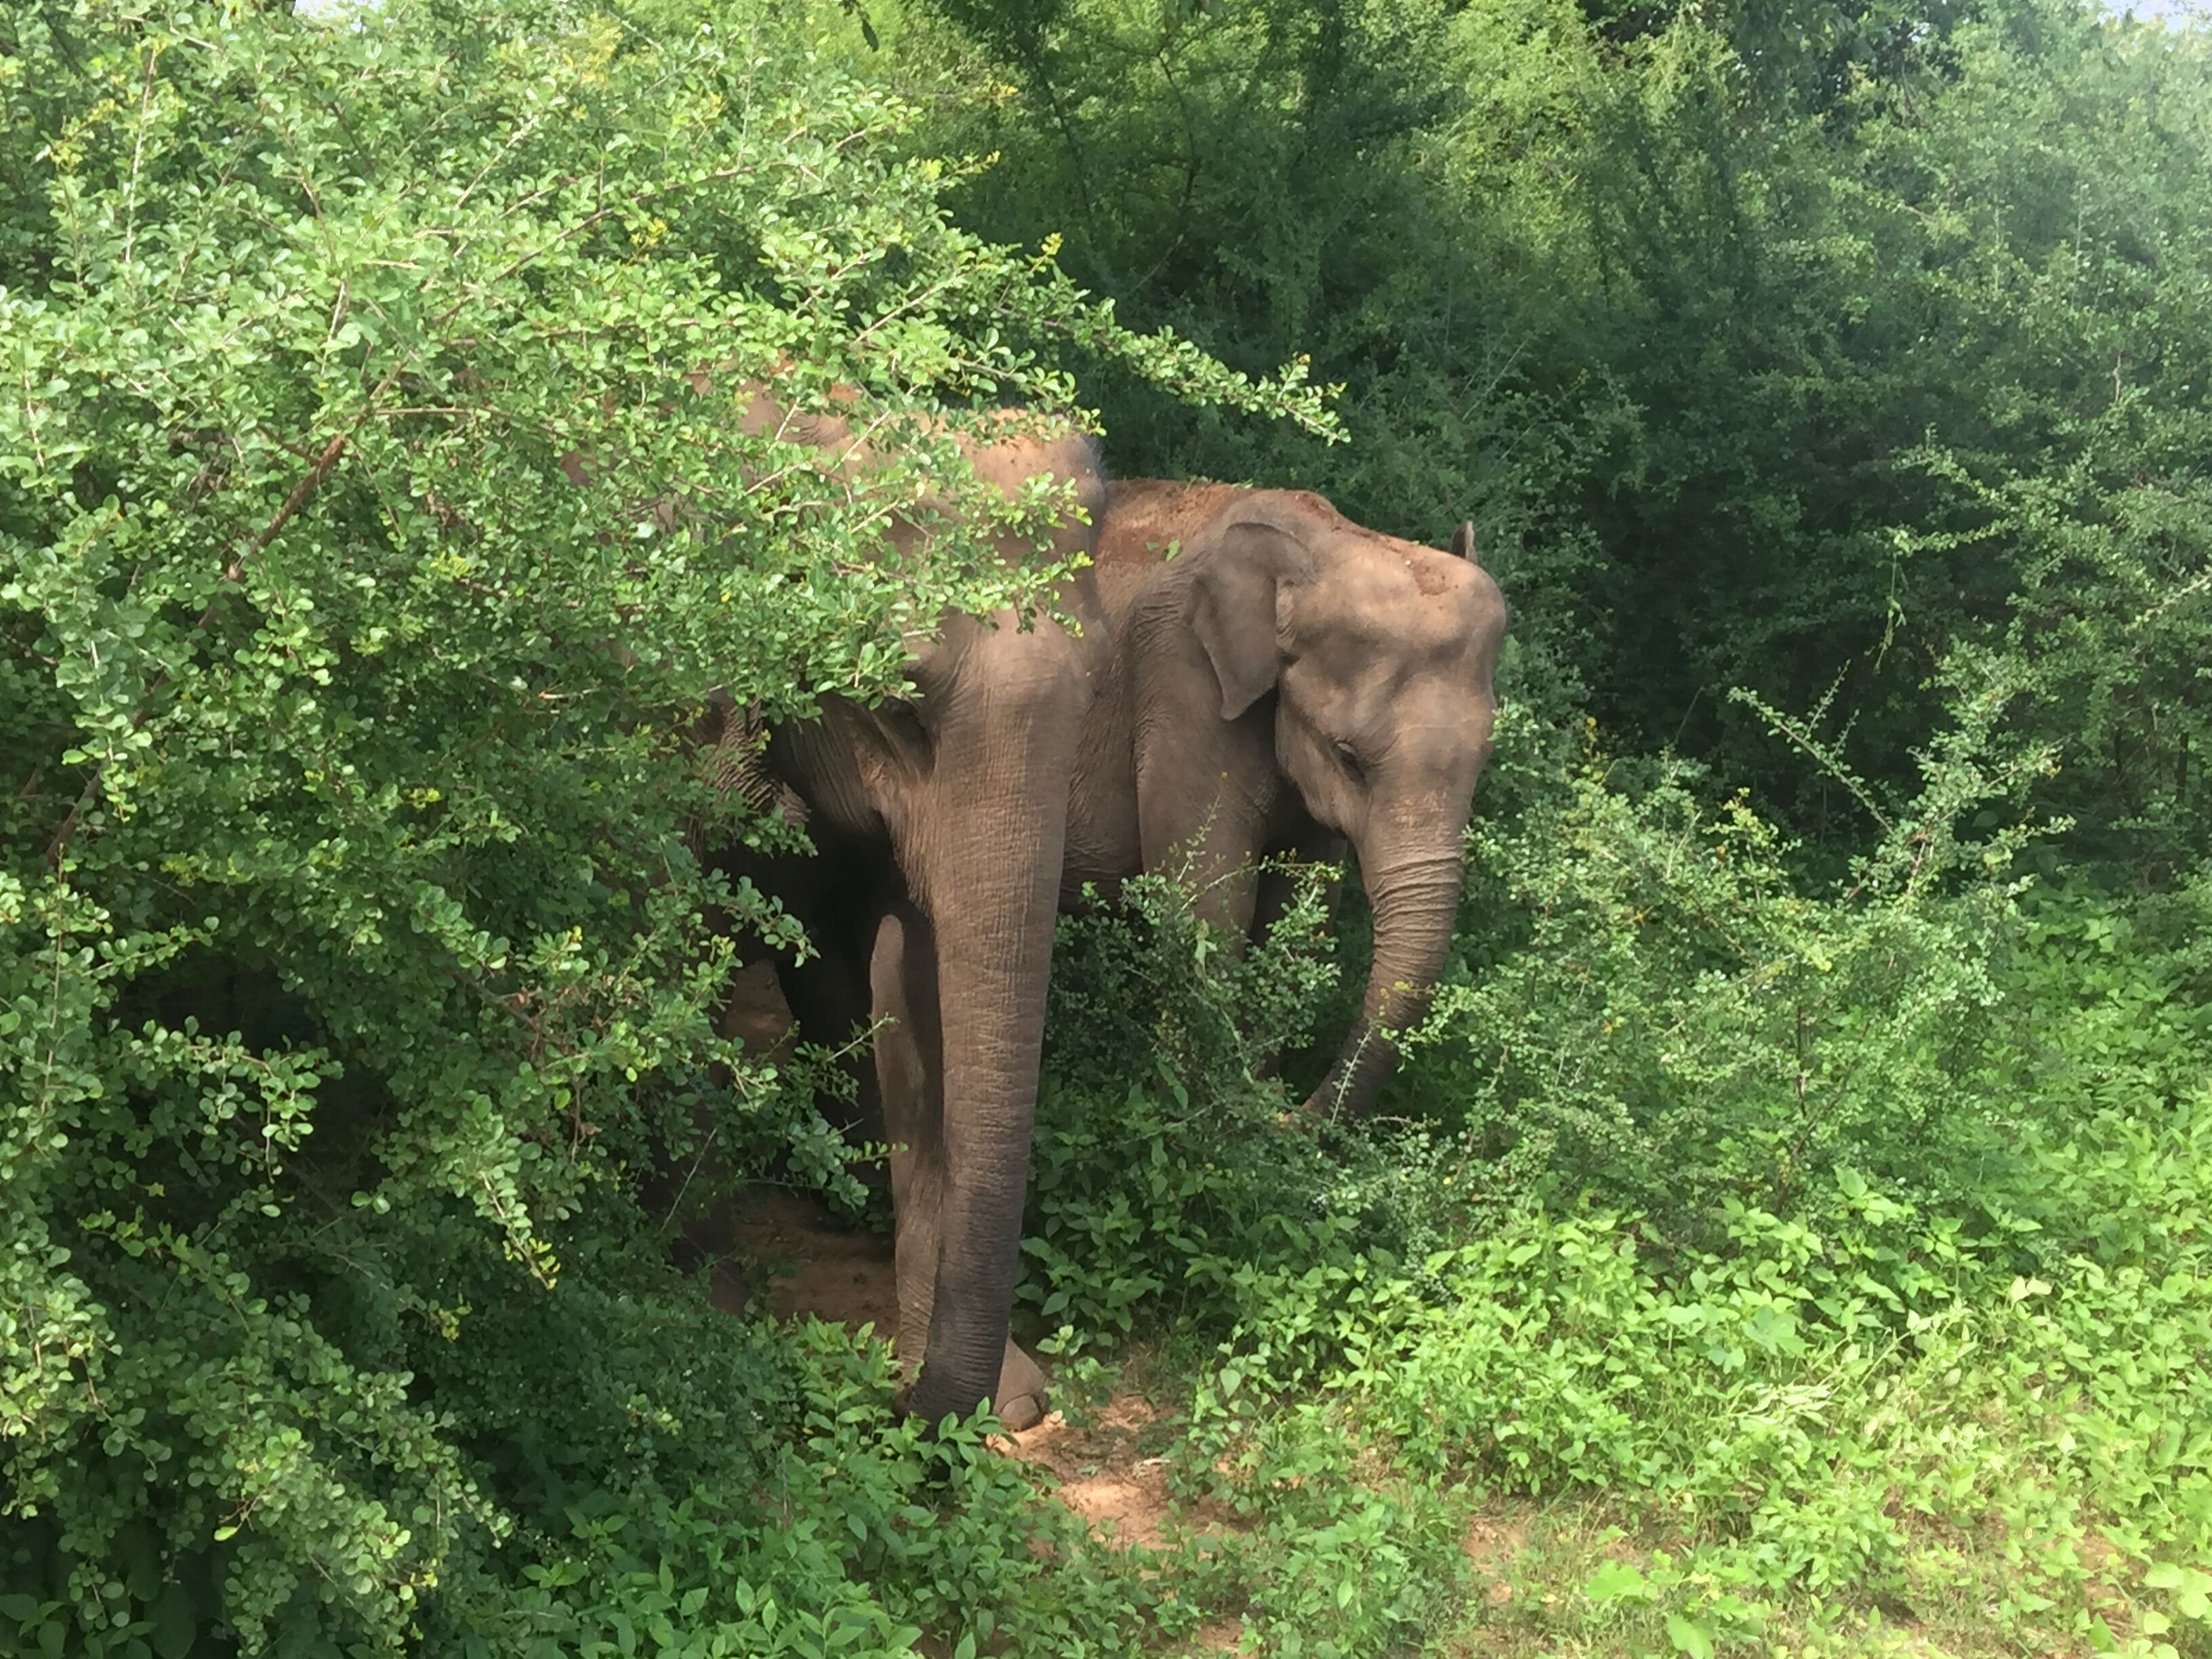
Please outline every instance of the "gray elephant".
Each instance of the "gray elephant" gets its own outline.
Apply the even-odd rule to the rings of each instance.
[[[1396,1059],[1389,1036],[1421,1017],[1441,971],[1462,889],[1462,844],[1474,789],[1492,747],[1495,671],[1507,617],[1497,585],[1474,559],[1472,526],[1462,526],[1449,555],[1364,529],[1313,494],[1157,481],[1114,483],[1101,532],[1097,574],[1115,647],[1109,674],[1085,726],[1070,815],[1064,898],[1088,880],[1108,885],[1139,871],[1188,865],[1206,918],[1245,936],[1263,906],[1254,861],[1274,853],[1334,860],[1350,842],[1375,918],[1373,965],[1359,1017],[1309,1110],[1357,1114],[1372,1104]]]
[[[832,697],[816,720],[770,730],[764,751],[773,787],[803,819],[817,855],[769,861],[733,853],[725,862],[784,899],[808,928],[820,957],[781,975],[802,1027],[832,1040],[871,1018],[890,1020],[875,1056],[884,1132],[896,1148],[891,1166],[900,1314],[896,1347],[914,1379],[905,1403],[927,1420],[971,1411],[988,1395],[1010,1426],[1025,1426],[1042,1412],[1042,1376],[1009,1339],[1056,902],[1077,741],[1106,666],[1107,638],[1091,570],[1061,585],[1056,604],[1080,634],[1045,618],[945,617],[933,638],[913,641],[908,696],[874,708]],[[1090,443],[1073,434],[963,446],[981,479],[1011,497],[1040,476],[1074,483],[1087,518],[1058,524],[1054,557],[1091,550],[1103,488]],[[793,415],[757,396],[744,413],[744,424],[819,446],[848,469],[871,465],[846,422],[834,416]],[[892,526],[891,543],[904,556],[924,532],[909,520]],[[1032,542],[1009,535],[1000,550],[1010,562],[1035,557]]]
[[[902,1355],[926,1351],[915,1409],[966,1409],[988,1390],[1010,1428],[1042,1414],[1044,1379],[1006,1335],[1027,1166],[1054,902],[1194,853],[1212,920],[1249,932],[1259,904],[1254,860],[1285,849],[1327,859],[1355,847],[1376,919],[1376,963],[1359,1023],[1311,1106],[1357,1110],[1372,1101],[1395,1054],[1385,1031],[1416,1018],[1438,974],[1461,888],[1461,837],[1490,738],[1504,606],[1463,527],[1450,556],[1364,531],[1312,495],[1152,482],[1115,485],[1097,545],[1095,588],[1087,572],[1064,597],[1084,636],[950,623],[944,644],[917,659],[912,705],[830,707],[819,724],[775,732],[767,748],[772,771],[806,819],[817,855],[747,870],[804,920],[821,953],[806,964],[780,964],[783,992],[804,1032],[834,1042],[871,1018],[884,1020],[863,1088],[862,1125],[903,1147],[892,1164]],[[1097,485],[1073,448],[996,460],[1007,487],[1036,466]],[[963,1365],[964,1394],[945,1384],[947,1354]]]

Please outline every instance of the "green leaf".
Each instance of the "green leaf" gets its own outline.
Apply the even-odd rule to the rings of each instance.
[[[1680,1613],[1669,1612],[1666,1619],[1667,1632],[1677,1651],[1690,1656],[1692,1659],[1712,1659],[1715,1650],[1712,1638],[1707,1626]]]
[[[191,1596],[180,1583],[173,1581],[165,1585],[151,1610],[149,1644],[160,1659],[185,1659],[193,1648],[198,1626]]]
[[[1601,1604],[1627,1599],[1647,1599],[1652,1592],[1644,1573],[1632,1564],[1610,1560],[1601,1566],[1582,1588],[1586,1600]]]

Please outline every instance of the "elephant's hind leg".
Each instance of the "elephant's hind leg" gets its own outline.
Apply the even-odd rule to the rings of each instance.
[[[875,1066],[890,1158],[900,1318],[896,1345],[902,1368],[911,1381],[927,1349],[942,1249],[942,1221],[946,1173],[941,1041],[934,943],[927,921],[908,902],[890,908],[877,928],[869,973],[874,1014],[879,1023],[875,1048]],[[994,1402],[1001,1421],[1010,1431],[1026,1429],[1041,1419],[1046,1408],[1046,1379],[1036,1363],[1008,1339]]]

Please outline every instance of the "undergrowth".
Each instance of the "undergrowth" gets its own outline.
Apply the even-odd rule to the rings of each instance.
[[[1531,729],[1501,734],[1499,804],[1476,828],[1460,972],[1379,1121],[1322,1143],[1290,1118],[1263,1062],[1305,1035],[1261,986],[1291,970],[1282,945],[1224,967],[1171,886],[1140,886],[1125,910],[1072,925],[1048,1107],[1031,1219],[1030,1303],[1063,1322],[1056,1346],[1096,1373],[1088,1346],[1133,1328],[1161,1339],[1192,1376],[1173,1482],[1188,1516],[1212,1518],[1177,1558],[1188,1595],[1240,1617],[1246,1640],[1264,1653],[2212,1652],[2212,1119],[2201,921],[2212,879],[2136,902],[2037,885],[2020,872],[2026,837],[1960,830],[2043,762],[2003,744],[1995,680],[1959,685],[1959,737],[1929,757],[1918,799],[1885,805],[1890,832],[1830,893],[1808,892],[1784,843],[1740,799],[1709,807],[1684,773],[1559,753]],[[1086,998],[1102,995],[1091,1030],[1154,1023],[1119,1075],[1083,1031]],[[1471,1526],[1521,1538],[1509,1561],[1465,1546]]]
[[[1809,9],[1789,51],[1766,7],[909,4],[398,0],[351,9],[79,0],[0,12],[0,1648],[62,1659],[295,1656],[1140,1655],[1235,1643],[1267,1655],[2212,1654],[2211,872],[2205,855],[2204,41],[2062,5]],[[924,486],[982,504],[928,433],[1010,399],[1071,412],[1103,377],[1121,471],[1270,475],[1424,538],[1471,511],[1517,616],[1449,977],[1376,1118],[1317,1129],[1285,1085],[1360,969],[1309,877],[1273,938],[1239,957],[1158,877],[1066,926],[1055,982],[1019,1308],[1077,1407],[1144,1345],[1176,1511],[1157,1548],[1107,1549],[973,1423],[896,1423],[888,1356],[837,1331],[718,1314],[635,1201],[641,1168],[711,1122],[724,1153],[832,1182],[843,1164],[798,1072],[749,1066],[711,1026],[736,924],[789,943],[787,920],[696,858],[738,804],[707,799],[680,737],[706,688],[793,719],[828,696],[904,695],[905,640],[928,618],[1027,592],[974,536],[880,564],[882,521]],[[865,485],[731,422],[698,365],[778,379],[809,406],[859,386],[888,468]],[[883,64],[937,18],[957,96],[894,93]],[[1668,754],[1608,755],[1583,708],[1635,744],[1686,740],[1756,799]],[[2019,827],[2037,800],[2082,823],[2040,843]],[[958,225],[1012,179],[995,240]],[[723,502],[688,524],[640,503]]]
[[[2110,1653],[2168,1659],[2212,1653],[2212,1111],[2203,928],[2212,873],[2133,900],[2028,879],[2026,837],[1960,831],[2039,760],[2004,750],[2000,682],[1960,687],[1960,741],[1929,756],[1919,798],[1885,805],[1890,834],[1825,892],[1753,811],[1674,768],[1622,765],[1510,720],[1472,858],[1455,976],[1376,1121],[1316,1129],[1276,1075],[1339,973],[1313,871],[1274,936],[1239,957],[1208,934],[1176,883],[1150,878],[1064,927],[1020,1296],[1073,1410],[1110,1389],[1128,1339],[1147,1345],[1175,1511],[1156,1547],[1109,1549],[985,1440],[992,1424],[895,1424],[888,1355],[830,1328],[732,1322],[672,1267],[646,1218],[609,1207],[551,1236],[567,1269],[555,1290],[478,1248],[465,1207],[427,1206],[314,1292],[319,1325],[434,1430],[466,1509],[421,1520],[452,1540],[406,1638],[421,1652],[477,1655],[1162,1653],[1232,1640],[1267,1655]],[[261,1587],[280,1613],[249,1638],[222,1612],[243,1561],[228,1542],[165,1563],[147,1525],[95,1554],[36,1513],[10,1523],[0,1627],[28,1650],[104,1655],[352,1650],[316,1586]]]

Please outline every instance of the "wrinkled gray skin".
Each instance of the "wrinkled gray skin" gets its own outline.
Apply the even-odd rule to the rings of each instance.
[[[1059,608],[1083,626],[1080,637],[1047,619],[945,617],[936,637],[912,641],[908,696],[874,708],[831,698],[818,720],[769,732],[767,765],[818,849],[813,860],[731,854],[725,863],[787,900],[822,954],[805,968],[778,963],[787,997],[804,1029],[821,1041],[841,1041],[857,1023],[884,1018],[872,1080],[891,1158],[900,1314],[897,1351],[915,1377],[906,1405],[931,1423],[991,1399],[1008,1427],[1025,1427],[1042,1414],[1043,1376],[1009,1338],[1058,888],[1077,741],[1105,668],[1106,634],[1087,568],[1060,592]],[[1073,435],[967,448],[980,477],[1009,495],[1039,473],[1073,481],[1095,524],[1103,487],[1089,442]],[[744,417],[755,429],[775,422],[855,469],[869,464],[840,419],[792,416],[757,398]],[[1091,527],[1070,519],[1058,528],[1055,557],[1091,548]],[[1036,557],[1030,542],[1009,536],[1001,550],[1009,562]],[[902,523],[890,538],[903,551],[921,533]]]
[[[1200,889],[1200,914],[1243,938],[1271,918],[1253,862],[1278,853],[1334,860],[1350,842],[1375,919],[1373,966],[1358,1018],[1308,1110],[1355,1115],[1371,1106],[1397,1057],[1387,1030],[1405,1029],[1425,1012],[1443,965],[1461,892],[1462,839],[1475,784],[1490,752],[1495,705],[1492,681],[1507,616],[1498,587],[1474,561],[1470,526],[1445,553],[1366,531],[1311,494],[1133,480],[1110,486],[1097,574],[1115,648],[1107,679],[1085,727],[1069,821],[1064,899],[1089,880],[1109,885],[1140,870],[1186,869]]]

